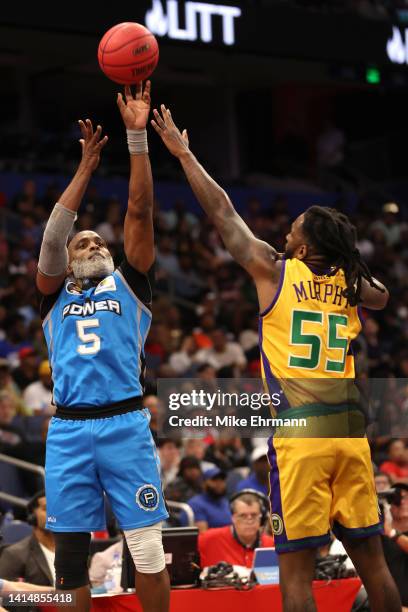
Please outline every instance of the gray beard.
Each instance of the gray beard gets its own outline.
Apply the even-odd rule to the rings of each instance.
[[[76,279],[97,278],[105,277],[113,273],[114,269],[114,265],[112,257],[106,258],[97,257],[95,260],[71,260],[71,266],[73,275]]]

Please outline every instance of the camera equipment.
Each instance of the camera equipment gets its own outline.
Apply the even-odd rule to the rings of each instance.
[[[401,506],[401,493],[402,489],[398,487],[394,487],[378,493],[377,494],[380,505],[384,499],[388,504],[392,504],[396,506]]]
[[[201,587],[204,589],[234,588],[238,590],[249,590],[255,586],[256,582],[251,576],[251,578],[239,576],[238,572],[235,572],[232,565],[223,561],[215,565],[208,568],[207,575],[201,580]]]
[[[319,557],[316,559],[315,572],[315,580],[332,580],[350,577],[356,575],[355,571],[346,568],[345,563],[347,559],[347,555],[330,555],[330,554],[325,557]]]

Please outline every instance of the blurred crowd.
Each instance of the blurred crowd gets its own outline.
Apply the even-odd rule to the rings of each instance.
[[[245,488],[267,496],[269,468],[265,438],[242,439],[236,435],[220,435],[213,431],[200,438],[162,438],[159,433],[159,421],[163,408],[157,395],[157,378],[197,378],[211,387],[217,378],[254,379],[260,376],[256,290],[247,274],[234,263],[213,226],[179,201],[169,208],[156,200],[154,212],[156,239],[155,290],[152,327],[146,343],[147,385],[145,403],[151,414],[151,428],[160,455],[163,486],[167,500],[187,504],[194,513],[194,521],[200,530],[200,549],[204,567],[225,558],[250,568],[254,546],[262,533],[262,545],[270,545],[262,500],[246,495]],[[358,229],[358,246],[374,276],[386,284],[391,296],[386,311],[362,311],[363,330],[353,347],[360,382],[374,382],[372,395],[375,423],[371,440],[378,492],[394,487],[394,492],[384,498],[386,537],[391,541],[395,529],[408,530],[408,450],[405,439],[408,426],[408,226],[404,211],[393,201],[377,207],[363,197],[351,216]],[[1,201],[0,266],[0,452],[43,466],[47,425],[55,409],[52,403],[52,379],[38,311],[38,296],[35,287],[37,259],[45,223],[58,195],[57,185],[50,185],[40,197],[35,182],[27,180],[20,193]],[[107,242],[117,265],[123,256],[123,224],[125,203],[113,198],[107,200],[92,186],[86,195],[75,230],[95,229]],[[278,195],[266,210],[256,199],[248,199],[244,218],[255,234],[282,252],[292,219],[285,195]],[[14,581],[16,573],[5,572],[11,558],[17,559],[21,551],[40,544],[48,562],[46,576],[24,574],[26,582],[53,585],[52,559],[54,543],[40,522],[33,533],[2,557],[3,577]],[[39,477],[23,472],[1,470],[0,489],[28,498],[39,490]],[[120,541],[96,558],[91,570],[94,585],[100,584],[122,545]],[[408,558],[404,549],[391,543],[390,558],[405,585],[407,573],[401,569]],[[172,513],[168,526],[186,525],[190,517],[185,510]],[[240,490],[245,496],[231,504],[229,499]],[[329,552],[343,552],[335,540]],[[46,500],[37,496],[36,512]],[[232,538],[231,524],[239,538]]]
[[[151,403],[157,393],[156,378],[194,377],[209,381],[219,378],[257,378],[260,374],[258,339],[257,296],[249,276],[231,258],[211,223],[187,209],[182,201],[175,202],[171,207],[156,201],[154,211],[156,240],[155,289],[152,327],[146,344],[147,390]],[[58,198],[58,186],[52,183],[39,195],[34,181],[26,180],[20,192],[2,202],[2,229],[0,236],[0,449],[21,458],[42,463],[48,421],[54,410],[51,400],[52,384],[40,319],[38,315],[38,296],[35,287],[36,266],[43,230],[51,209]],[[374,206],[367,198],[362,198],[351,216],[358,230],[358,246],[374,276],[386,284],[391,296],[387,310],[379,312],[362,310],[363,329],[353,348],[360,379],[382,381],[375,393],[373,405],[378,414],[374,445],[374,459],[384,460],[383,447],[393,437],[399,437],[408,423],[408,224],[401,208],[393,201]],[[92,185],[86,195],[75,230],[94,229],[106,240],[116,263],[120,263],[123,253],[123,221],[126,203],[113,198],[107,199]],[[283,194],[273,198],[269,207],[265,208],[255,199],[249,199],[245,211],[245,220],[257,236],[283,252],[291,221],[287,200]],[[227,454],[234,458],[214,460],[221,450],[211,451],[211,445],[204,449],[207,461],[226,470],[237,467],[249,467],[254,444],[249,442],[238,451],[235,440]],[[153,409],[152,426],[153,431],[160,408]]]

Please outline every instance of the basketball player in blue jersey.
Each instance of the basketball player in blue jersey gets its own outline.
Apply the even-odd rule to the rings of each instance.
[[[54,207],[45,229],[38,265],[37,286],[42,295],[41,312],[53,375],[56,412],[49,427],[46,462],[47,528],[54,532],[56,544],[55,566],[57,588],[76,591],[76,611],[90,610],[90,594],[87,564],[91,531],[105,529],[103,492],[107,495],[135,562],[137,591],[145,612],[166,612],[169,604],[169,579],[165,564],[161,533],[162,522],[167,516],[160,480],[158,458],[149,427],[149,411],[143,407],[144,346],[151,320],[151,289],[148,275],[154,260],[154,244],[152,216],[153,197],[152,180],[146,133],[146,125],[150,109],[150,81],[143,90],[139,85],[134,98],[129,87],[125,89],[126,102],[119,93],[117,103],[126,128],[130,159],[129,199],[124,228],[124,259],[116,271],[105,241],[93,231],[80,232],[67,244],[81,201],[107,140],[99,125],[94,132],[91,120],[80,121],[82,158],[75,176]]]

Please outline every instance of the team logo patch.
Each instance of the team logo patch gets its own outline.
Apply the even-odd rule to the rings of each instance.
[[[282,535],[284,528],[282,519],[278,514],[274,513],[270,515],[272,516],[271,517],[272,531],[274,535]]]
[[[117,290],[115,280],[113,276],[108,276],[99,283],[96,288],[94,292],[95,295],[105,291],[115,291]]]
[[[147,511],[152,511],[156,510],[159,504],[159,494],[157,488],[151,484],[145,484],[139,488],[136,494],[136,501],[140,508]]]

